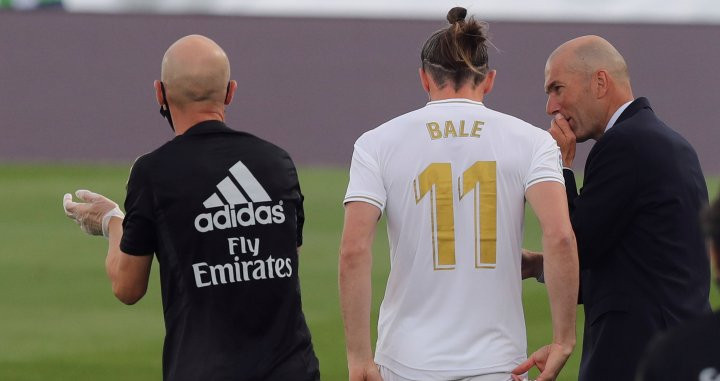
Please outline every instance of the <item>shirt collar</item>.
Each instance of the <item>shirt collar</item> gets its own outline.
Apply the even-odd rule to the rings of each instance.
[[[625,110],[633,101],[631,100],[624,104],[619,107],[612,116],[609,121],[604,131],[607,132],[615,123],[619,117]]]
[[[198,123],[191,127],[180,136],[188,136],[208,134],[223,132],[235,132],[225,125],[222,121],[216,120],[208,120]]]
[[[430,105],[444,104],[453,103],[462,103],[469,104],[485,106],[482,102],[470,100],[471,99],[461,98],[451,98],[449,99],[444,99],[435,101],[431,101],[427,103],[428,107]]]

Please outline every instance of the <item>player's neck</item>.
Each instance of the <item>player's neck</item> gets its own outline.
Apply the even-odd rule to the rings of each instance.
[[[449,99],[456,99],[458,98],[467,99],[478,102],[482,102],[485,95],[483,89],[479,86],[473,88],[470,86],[464,86],[457,90],[452,86],[446,86],[441,89],[431,89],[429,95],[431,101],[437,101]]]
[[[176,111],[171,109],[173,121],[175,126],[175,134],[178,136],[183,134],[192,127],[199,123],[210,120],[215,120],[224,122],[225,119],[224,110],[209,108],[210,109],[198,110],[189,110],[185,111],[181,110]]]

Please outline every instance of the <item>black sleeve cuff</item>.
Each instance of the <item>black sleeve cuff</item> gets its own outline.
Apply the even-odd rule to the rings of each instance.
[[[120,246],[121,251],[126,254],[134,256],[151,256],[155,253],[154,252],[153,250],[144,249],[136,247],[131,246],[127,244],[123,241],[121,241]]]

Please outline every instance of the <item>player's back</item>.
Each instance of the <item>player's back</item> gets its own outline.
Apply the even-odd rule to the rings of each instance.
[[[528,186],[551,177],[556,181],[562,181],[558,148],[549,134],[518,119],[489,109],[480,103],[464,99],[450,99],[430,103],[425,107],[394,119],[363,135],[356,143],[350,184],[345,201],[366,201],[386,210],[391,253],[391,272],[380,314],[376,362],[406,377],[426,377],[429,373],[442,377],[459,377],[498,372],[508,372],[526,357],[525,329],[521,300],[520,260],[525,191]]]
[[[168,380],[221,380],[239,377],[243,379],[286,380],[289,373],[296,380],[313,380],[317,378],[317,361],[314,355],[309,332],[301,309],[297,248],[301,243],[303,219],[302,198],[294,165],[286,152],[270,143],[246,133],[235,131],[216,121],[208,121],[197,125],[154,152],[139,159],[133,170],[128,193],[131,199],[152,199],[147,218],[155,218],[156,252],[160,267],[166,330],[164,353],[164,378]],[[144,197],[135,197],[134,177],[144,179]]]

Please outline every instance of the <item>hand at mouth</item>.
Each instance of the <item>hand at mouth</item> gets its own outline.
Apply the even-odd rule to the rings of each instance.
[[[571,117],[567,117],[559,112],[555,114],[555,119],[560,120],[560,119],[564,119],[574,132],[574,129],[571,121],[574,119]]]

